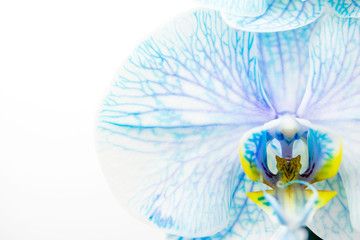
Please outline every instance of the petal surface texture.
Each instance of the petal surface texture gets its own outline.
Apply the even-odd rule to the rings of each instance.
[[[341,179],[339,175],[325,181],[319,182],[313,185],[318,189],[338,192],[337,195],[324,206],[316,211],[312,221],[308,223],[308,227],[317,235],[322,239],[331,240],[339,240],[337,239],[347,240],[360,239],[360,233],[355,231],[350,222],[350,218],[347,200],[345,190]]]
[[[309,0],[305,1],[299,0],[270,0],[268,7],[265,13],[259,16],[253,17],[245,17],[232,13],[223,12],[222,15],[224,19],[231,27],[242,30],[256,32],[266,32],[283,31],[298,28],[308,24],[320,17],[324,6],[323,0]]]
[[[261,209],[250,199],[244,194],[248,192],[260,190],[259,184],[247,178],[247,176],[243,173],[239,178],[237,188],[242,190],[241,191],[237,191],[233,197],[234,201],[234,204],[230,210],[230,224],[226,228],[215,235],[201,238],[185,238],[173,235],[168,235],[168,240],[248,240],[269,239],[274,233],[278,226],[272,222],[266,213]]]
[[[359,148],[360,140],[360,36],[360,20],[352,18],[341,18],[335,15],[326,14],[319,22],[315,28],[310,47],[311,65],[310,72],[314,73],[310,78],[303,101],[299,108],[298,115],[303,118],[307,119],[316,124],[323,125],[336,131],[343,138],[343,159],[340,168],[340,172],[348,198],[352,224],[355,229],[360,230],[360,206],[358,203],[360,196],[360,181],[359,177],[360,171],[360,152]]]
[[[350,17],[354,17],[359,18],[360,16],[360,1],[358,0],[328,0],[328,3],[333,9],[338,14],[342,17],[348,18]]]
[[[241,16],[248,16],[255,17],[264,14],[268,7],[268,0],[197,0],[200,2],[211,8],[217,9],[223,11],[235,14]]]
[[[238,146],[241,135],[247,130],[255,126],[261,125],[275,117],[274,111],[269,107],[258,71],[254,35],[229,28],[216,11],[198,11],[181,17],[141,44],[119,71],[104,101],[99,114],[98,141],[99,154],[104,173],[114,193],[129,210],[146,221],[150,221],[169,233],[187,237],[200,237],[213,235],[228,226],[233,216],[247,211],[245,188],[240,189],[238,177],[243,175],[238,154]],[[233,197],[237,191],[243,192],[244,197],[235,203]],[[255,210],[254,220],[259,212]]]
[[[277,114],[291,113],[295,113],[300,103],[305,91],[306,84],[309,74],[309,61],[308,46],[313,27],[312,24],[305,27],[291,31],[287,31],[274,33],[261,33],[257,34],[257,47],[259,59],[259,68],[263,75],[264,81],[264,87],[268,97],[273,106],[276,110]]]

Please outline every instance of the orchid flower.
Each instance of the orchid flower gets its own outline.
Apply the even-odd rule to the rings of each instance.
[[[224,19],[230,26],[240,30],[258,32],[267,32],[288,30],[304,26],[313,22],[325,13],[333,12],[340,17],[349,18],[360,18],[360,0],[197,0],[200,2],[211,8],[220,10]]]
[[[229,27],[217,11],[195,11],[179,18],[140,45],[119,70],[100,109],[97,135],[99,155],[104,173],[112,190],[124,206],[141,219],[165,230],[169,239],[269,239],[304,239],[302,227],[307,226],[319,236],[326,239],[358,239],[360,227],[360,207],[356,204],[360,196],[360,139],[360,20],[340,17],[335,14],[326,14],[315,22],[293,30],[274,33],[255,33],[236,30]]]

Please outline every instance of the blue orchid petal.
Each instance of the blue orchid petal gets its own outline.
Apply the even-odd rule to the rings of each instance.
[[[207,5],[208,7],[235,14],[239,16],[243,16],[254,17],[264,14],[267,9],[269,4],[268,5],[269,0],[198,0],[198,1]]]
[[[313,23],[305,27],[291,31],[287,31],[275,33],[264,33],[258,34],[257,44],[259,59],[259,68],[264,77],[264,87],[270,101],[274,106],[278,114],[289,113],[294,113],[298,107],[305,91],[306,84],[309,74],[309,61],[308,46],[313,27]]]
[[[321,16],[324,5],[324,0],[309,0],[305,1],[299,0],[271,0],[265,13],[256,17],[246,17],[236,14],[223,12],[222,15],[227,23],[234,28],[246,31],[259,32],[271,32],[288,30],[298,28],[311,23]]]
[[[360,86],[359,82],[360,70],[360,20],[352,18],[348,19],[338,17],[335,15],[326,14],[319,22],[314,30],[313,37],[310,44],[310,70],[313,74],[310,77],[304,97],[297,114],[305,119],[321,121],[338,121],[340,120],[349,121],[360,118],[359,99],[360,101]]]
[[[237,177],[236,187],[239,191],[236,192],[233,197],[233,204],[230,210],[230,223],[225,229],[215,235],[201,238],[185,238],[173,235],[168,235],[168,240],[226,240],[235,239],[239,240],[258,239],[269,239],[270,237],[278,227],[276,224],[273,224],[267,214],[262,210],[244,194],[247,192],[257,191],[261,190],[258,183],[252,181],[243,173]]]
[[[257,69],[256,51],[253,34],[233,30],[224,23],[217,12],[198,11],[180,18],[146,41],[139,47],[119,71],[100,110],[98,133],[98,145],[101,164],[110,185],[115,194],[129,210],[141,218],[152,222],[169,233],[189,237],[199,237],[212,235],[227,227],[233,214],[239,214],[240,208],[236,208],[238,212],[232,214],[233,194],[244,189],[237,189],[237,177],[243,175],[238,155],[239,139],[245,131],[255,126],[260,125],[274,118],[275,114],[267,102]],[[242,206],[247,202],[238,202]]]
[[[360,1],[358,0],[327,0],[329,5],[331,6],[334,11],[342,17],[346,17],[346,18],[350,17],[354,17],[359,18],[360,16]]]
[[[347,200],[345,190],[342,181],[341,177],[338,175],[334,177],[325,181],[320,182],[313,184],[317,189],[322,190],[336,191],[337,195],[328,203],[323,207],[317,210],[313,218],[312,222],[308,223],[308,227],[317,235],[323,239],[330,240],[336,240],[340,239],[347,240],[360,239],[360,233],[355,231],[351,225]]]
[[[311,71],[313,74],[310,78],[304,98],[299,108],[298,115],[313,122],[333,129],[343,138],[343,158],[340,170],[348,198],[352,223],[354,228],[360,230],[360,209],[358,203],[360,196],[360,180],[358,177],[360,173],[360,163],[358,160],[360,156],[358,149],[360,130],[360,30],[360,19],[348,18],[341,18],[335,15],[328,14],[321,19],[315,28],[310,47],[311,63]]]

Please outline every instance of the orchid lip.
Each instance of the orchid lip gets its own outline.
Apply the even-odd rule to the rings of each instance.
[[[293,216],[295,217],[300,214],[306,209],[306,215],[297,223],[295,229],[304,226],[308,218],[312,216],[311,212],[318,208],[323,206],[336,195],[336,192],[330,191],[318,191],[319,200],[315,201],[307,188],[313,189],[310,184],[327,179],[333,176],[337,173],[341,161],[342,145],[341,140],[338,136],[327,130],[312,124],[305,120],[295,118],[289,115],[285,115],[280,118],[267,123],[263,126],[251,130],[242,137],[240,145],[240,156],[242,165],[246,174],[253,180],[257,180],[269,186],[273,189],[265,192],[250,192],[246,195],[252,199],[255,203],[267,212],[270,216],[277,212],[279,223],[286,226],[289,218],[279,215]]]
[[[301,119],[297,119],[287,114],[281,118],[271,121],[261,127],[253,129],[244,135],[241,141],[240,153],[241,161],[246,173],[255,181],[260,174],[260,179],[264,179],[264,183],[274,188],[277,181],[281,180],[280,171],[275,175],[269,168],[271,160],[276,161],[283,159],[283,166],[287,161],[292,163],[295,159],[302,164],[288,165],[288,169],[296,166],[296,179],[311,183],[314,182],[324,180],[336,174],[341,160],[342,148],[341,139],[336,135],[310,123]],[[268,145],[275,141],[277,144],[277,149],[273,149],[274,155],[273,159],[268,158]],[[323,170],[324,166],[330,167],[331,171]],[[300,170],[303,165],[308,167],[302,170],[300,175]],[[299,142],[303,144],[296,144]]]

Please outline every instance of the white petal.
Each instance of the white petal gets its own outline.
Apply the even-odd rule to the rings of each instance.
[[[317,210],[313,218],[312,222],[308,223],[308,227],[317,235],[323,239],[330,240],[336,240],[340,239],[345,240],[360,239],[360,233],[355,231],[350,222],[350,218],[348,205],[345,190],[341,179],[339,175],[325,181],[319,182],[313,185],[319,190],[337,191],[337,195],[331,200],[323,207]]]
[[[242,191],[237,191],[234,197],[234,203],[231,208],[231,217],[230,224],[225,229],[214,235],[202,238],[184,238],[173,235],[168,237],[168,240],[239,240],[248,240],[269,239],[278,226],[272,222],[266,213],[261,209],[244,194],[245,192],[260,191],[259,184],[248,179],[246,175],[240,175],[239,177],[241,184],[237,187]]]
[[[173,234],[196,237],[212,235],[226,227],[231,219],[234,194],[243,193],[245,189],[238,189],[237,178],[243,174],[238,154],[238,143],[243,132],[256,125],[261,125],[276,116],[266,100],[257,69],[253,34],[235,31],[224,23],[218,13],[198,11],[194,13],[185,15],[143,43],[139,47],[119,71],[111,88],[103,103],[99,116],[98,137],[99,155],[104,172],[115,195],[134,213]],[[235,214],[239,214],[240,208],[235,208]],[[241,201],[237,205],[242,206],[247,202]]]
[[[306,84],[309,74],[309,56],[308,51],[309,42],[313,27],[313,25],[309,25],[307,26],[296,30],[273,33],[262,33],[258,34],[257,43],[259,62],[259,67],[264,77],[264,87],[268,97],[279,115],[286,113],[295,113],[300,103],[305,91]]]
[[[360,19],[347,19],[328,14],[316,25],[310,47],[311,61],[311,72],[313,73],[308,84],[304,99],[298,111],[298,115],[311,121],[318,124],[324,125],[336,131],[343,139],[343,159],[340,170],[340,173],[344,181],[344,186],[346,190],[350,207],[351,221],[354,228],[360,230],[360,209],[358,206],[358,200],[360,196],[360,161],[359,142],[360,134]]]

